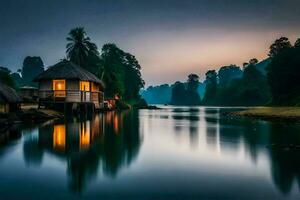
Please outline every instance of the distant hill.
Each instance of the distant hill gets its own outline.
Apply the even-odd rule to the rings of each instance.
[[[148,104],[169,104],[171,100],[172,90],[173,85],[163,84],[164,85],[153,86],[149,86],[147,89],[141,90],[140,95],[145,99]],[[205,83],[200,82],[198,89],[198,92],[201,98],[204,96],[205,90]]]

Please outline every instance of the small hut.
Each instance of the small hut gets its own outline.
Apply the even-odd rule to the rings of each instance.
[[[38,89],[36,87],[26,86],[22,86],[24,87],[20,87],[19,92],[20,97],[22,98],[23,102],[33,102],[37,101],[38,95]]]
[[[69,61],[62,61],[50,67],[45,71],[36,77],[34,80],[39,83],[38,89],[38,93],[39,105],[56,104],[62,103],[72,105],[73,108],[75,104],[76,105],[92,105],[96,108],[103,108],[104,90],[104,84],[95,75],[84,69]]]
[[[0,82],[0,113],[6,113],[18,111],[20,108],[20,104],[21,100],[20,98],[14,89]]]

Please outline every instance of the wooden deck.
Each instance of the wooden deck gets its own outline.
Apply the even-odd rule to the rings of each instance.
[[[103,92],[77,91],[79,90],[55,90],[57,91],[49,90],[39,90],[38,96],[39,100],[39,105],[42,106],[58,104],[78,105],[80,106],[85,104],[90,105],[88,104],[93,104],[95,109],[99,109],[103,107],[103,101],[104,97]]]

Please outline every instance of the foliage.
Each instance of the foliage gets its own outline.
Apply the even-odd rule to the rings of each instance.
[[[123,58],[123,54],[124,52],[118,48],[115,44],[106,44],[102,47],[101,58],[101,65],[100,70],[98,74],[100,78],[104,81],[106,88],[105,93],[106,91],[106,96],[108,96],[112,97],[116,94],[123,95],[125,90],[123,82],[125,81],[124,77]]]
[[[275,41],[270,47],[269,56],[271,58],[273,58],[279,54],[283,51],[285,51],[287,49],[291,48],[292,46],[288,38],[286,37],[282,37],[276,40]]]
[[[41,58],[36,56],[30,57],[32,56],[28,56],[24,59],[23,63],[22,72],[22,81],[24,85],[35,86],[37,86],[37,83],[34,83],[33,80],[35,77],[44,71],[44,64]]]
[[[162,84],[164,85],[154,86],[150,86],[146,89],[141,91],[140,93],[143,98],[150,104],[169,104],[171,100],[172,90],[172,86],[171,86],[167,84]]]
[[[268,85],[266,77],[264,76],[256,66],[258,62],[258,60],[254,58],[249,61],[244,63],[244,69],[242,72],[238,66],[227,66],[220,68],[220,69],[217,75],[214,70],[209,70],[206,74],[206,92],[203,100],[203,104],[207,105],[230,106],[238,106],[263,105],[269,102],[270,98],[270,94]]]
[[[248,62],[250,63],[245,69],[243,75],[242,81],[240,86],[240,93],[239,98],[243,105],[263,105],[269,102],[270,96],[269,89],[266,77],[257,69],[255,65],[258,62]]]
[[[195,74],[190,74],[188,77],[187,86],[187,90],[190,91],[196,92],[197,89],[199,84],[199,76]]]
[[[171,102],[172,105],[186,105],[186,100],[187,96],[186,95],[186,91],[184,83],[177,81],[174,85],[172,89],[172,93]]]
[[[139,99],[139,93],[140,89],[144,87],[145,82],[144,81],[142,78],[140,70],[141,70],[141,67],[135,56],[132,55],[126,52],[124,57],[125,59],[124,66],[125,64],[125,92],[124,96],[125,100],[135,99]]]
[[[10,74],[10,75],[14,81],[15,83],[15,87],[18,88],[22,87],[24,85],[24,81],[22,77],[21,77],[19,73],[15,72],[13,73]]]
[[[187,105],[199,105],[201,103],[201,99],[199,94],[197,90],[199,86],[199,76],[195,74],[191,74],[188,76],[187,87],[187,96],[185,97],[187,102]]]
[[[243,71],[238,66],[234,65],[230,65],[228,66],[224,66],[220,68],[218,72],[218,76],[219,84],[224,86],[229,84],[232,80],[241,78],[243,73]]]
[[[299,69],[300,63],[300,48],[297,41],[294,47],[285,48],[285,50],[278,53],[272,57],[271,62],[268,67],[268,80],[271,88],[273,104],[284,105],[299,105],[300,99],[300,67]],[[274,43],[270,48],[270,52],[273,52]]]
[[[203,99],[203,103],[206,104],[214,104],[215,100],[216,102],[217,86],[217,74],[215,70],[208,70],[206,74],[206,89],[205,94]]]
[[[11,72],[8,68],[4,67],[1,67],[0,65],[0,80],[2,83],[11,87],[14,88],[16,87],[15,83],[12,77],[11,76]]]
[[[176,82],[173,87],[172,92],[171,104],[176,105],[198,105],[202,102],[201,101],[199,94],[197,90],[199,85],[199,76],[195,74],[190,74],[188,77],[187,83],[185,87],[185,84],[180,82]]]
[[[93,73],[103,81],[105,85],[105,95],[108,97],[113,97],[117,95],[121,96],[126,102],[134,102],[140,99],[139,93],[140,89],[144,87],[144,81],[141,75],[141,67],[135,56],[123,51],[114,44],[109,43],[102,46],[100,55],[98,51],[97,45],[91,42],[91,39],[87,35],[83,27],[79,27],[71,30],[67,39],[68,42],[67,47],[67,58],[71,61]]]
[[[102,47],[100,67],[98,73],[99,77],[103,80],[106,86],[106,96],[113,96],[117,94],[121,95],[126,101],[136,100],[140,98],[139,93],[140,89],[144,87],[144,81],[140,73],[141,67],[135,56],[125,52],[119,48],[114,44],[106,44]]]
[[[74,63],[84,68],[86,68],[88,63],[89,58],[90,58],[94,56],[98,56],[99,54],[96,44],[92,43],[89,37],[87,36],[85,31],[83,27],[78,27],[73,29],[69,32],[69,36],[67,38],[68,44],[67,42],[66,48],[67,58]]]

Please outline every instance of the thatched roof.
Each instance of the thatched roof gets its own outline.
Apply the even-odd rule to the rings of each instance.
[[[0,82],[0,102],[9,103],[17,103],[21,101],[21,100],[16,91],[12,88]]]
[[[44,80],[63,79],[73,79],[78,80],[95,82],[100,84],[104,86],[103,82],[95,76],[95,75],[84,69],[69,61],[62,61],[50,67],[45,71],[37,76],[34,80],[36,82]]]

